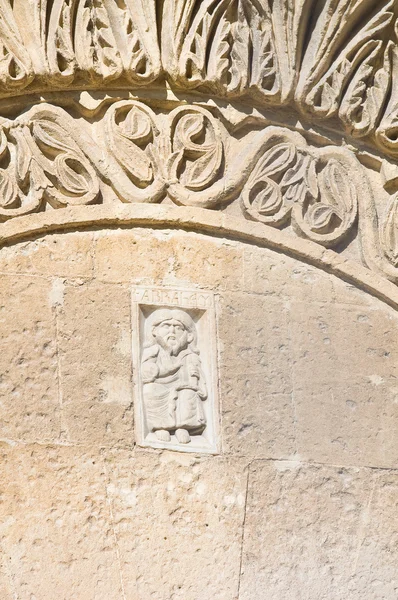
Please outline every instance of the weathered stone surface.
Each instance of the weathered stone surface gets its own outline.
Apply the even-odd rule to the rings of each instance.
[[[59,343],[61,382],[63,424],[66,439],[72,442],[97,445],[122,444],[130,446],[133,442],[133,411],[130,302],[130,292],[127,288],[106,284],[76,284],[65,287],[59,309]]]
[[[398,457],[397,437],[398,425],[398,404],[397,400],[398,388],[395,377],[384,379],[376,375],[368,378],[354,378],[345,382],[321,383],[307,383],[304,389],[297,389],[294,393],[294,400],[296,419],[297,451],[303,459],[346,465],[378,466],[396,468]]]
[[[398,272],[397,1],[391,0],[0,0],[0,550],[0,600],[397,600],[398,423],[397,346]],[[131,299],[131,290],[141,287],[175,289],[176,299]],[[180,299],[187,289],[211,299],[210,306]]]
[[[237,452],[245,456],[275,458],[288,458],[296,452],[295,425],[296,417],[292,394],[282,393],[276,393],[268,394],[261,374],[249,374],[247,375],[238,375],[221,381],[221,393],[223,401],[223,447],[225,452]]]
[[[268,394],[273,393],[290,393],[292,389],[290,355],[289,309],[283,301],[250,294],[225,294],[220,297],[218,309],[218,330],[220,350],[221,378],[224,370],[229,374],[240,375],[246,374],[252,377],[258,376]]]
[[[107,451],[105,461],[109,474],[108,495],[114,519],[126,596],[132,598],[163,600],[167,598],[184,599],[211,598],[215,600],[232,600],[237,597],[247,475],[244,464],[240,461],[215,458],[206,459],[166,452],[159,454],[138,451],[133,455],[127,452]]]
[[[24,276],[11,276],[1,275],[0,280],[0,327],[1,331],[0,348],[0,439],[47,442],[59,439],[61,431],[56,330],[56,322],[51,300],[51,283],[39,278]]]
[[[92,234],[88,232],[66,232],[62,236],[54,234],[28,243],[24,242],[1,249],[0,258],[0,272],[7,273],[39,275],[45,277],[53,276],[60,278],[89,278],[93,277]]]
[[[1,547],[0,570],[0,588],[1,598],[4,598],[4,600],[13,600],[14,595],[13,594],[12,583],[12,579],[10,574],[8,571],[8,560],[2,548]]]
[[[348,465],[390,466],[394,468],[397,463],[397,446],[395,434],[398,422],[396,373],[397,347],[395,342],[397,323],[395,315],[387,309],[383,310],[343,305],[308,304],[293,303],[291,313],[291,339],[293,355],[293,395],[296,415],[297,451],[302,458]]]
[[[244,287],[245,291],[286,300],[320,301],[331,300],[333,296],[333,279],[325,273],[310,265],[303,264],[292,258],[275,252],[266,248],[245,248],[244,259]]]
[[[240,595],[241,600],[267,596],[280,600],[355,599],[381,600],[395,597],[397,586],[395,565],[398,557],[396,513],[398,477],[396,472],[378,472],[374,470],[304,465],[292,462],[256,462],[251,466],[247,504]]]
[[[29,242],[20,247],[30,264],[12,259],[4,268],[14,274],[2,277],[2,386],[5,382],[1,437],[27,444],[3,445],[0,475],[0,542],[4,556],[0,577],[0,590],[6,599],[37,600],[83,600],[187,599],[244,600],[267,595],[285,600],[347,600],[395,600],[396,529],[393,516],[396,509],[396,470],[397,454],[396,313],[382,302],[311,266],[269,250],[180,231],[164,232],[134,229],[87,234],[71,233],[72,244],[83,260],[61,261],[62,252],[50,260],[43,238],[42,250],[31,252]],[[132,286],[139,284],[215,292],[217,371],[220,393],[221,457],[133,448],[135,436],[132,355]],[[15,362],[21,354],[42,377],[30,383]],[[205,253],[213,253],[209,266],[200,267]],[[56,247],[64,234],[53,234],[50,247]],[[207,340],[201,331],[201,357]],[[247,469],[252,470],[247,489]]]
[[[168,232],[154,231],[149,235],[139,230],[117,231],[98,234],[95,247],[96,267],[97,276],[100,280],[118,282],[152,283],[185,284],[212,289],[241,289],[243,276],[243,251],[237,244],[226,240],[218,241],[202,235],[185,233],[183,239],[173,231]]]
[[[3,444],[0,449],[0,542],[7,565],[7,571],[12,591],[12,598],[31,599],[53,599],[68,600],[72,598],[88,600],[108,599],[112,600],[123,597],[122,584],[118,561],[118,553],[112,523],[111,510],[107,501],[104,468],[100,457],[80,449],[63,446],[9,446]]]

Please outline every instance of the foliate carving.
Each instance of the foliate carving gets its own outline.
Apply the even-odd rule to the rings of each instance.
[[[395,0],[327,0],[321,3],[316,0],[165,0],[24,0],[16,2],[0,0],[0,97],[73,85],[81,89],[119,83],[121,87],[153,84],[166,90],[166,79],[171,87],[196,91],[201,94],[231,99],[246,99],[260,107],[280,105],[295,109],[323,125],[342,128],[350,136],[365,138],[392,155],[398,153],[397,130],[398,45]]]
[[[86,0],[78,2],[76,17],[75,44],[77,61],[80,67],[86,71],[92,76],[99,75],[106,81],[120,77],[123,67],[121,57],[114,37],[105,3],[101,0]]]
[[[165,193],[165,184],[161,175],[162,171],[160,167],[163,157],[159,156],[159,149],[161,144],[159,140],[160,132],[156,125],[156,116],[150,108],[141,103],[133,101],[122,101],[114,104],[108,111],[104,121],[105,139],[107,146],[127,175],[131,183],[131,191],[126,200],[151,202],[159,199]],[[146,191],[143,197],[141,190]]]
[[[51,111],[35,109],[30,114],[30,118],[24,117],[12,124],[4,122],[0,129],[1,140],[0,147],[0,194],[0,215],[2,220],[36,211],[47,202],[55,208],[71,205],[88,204],[96,200],[99,192],[99,181],[95,172],[89,161],[71,136],[69,131],[55,120]]]
[[[385,221],[381,228],[381,238],[384,254],[388,261],[393,267],[398,268],[398,197],[396,194],[392,199],[386,215]]]
[[[350,170],[343,155],[337,149],[325,148],[320,151],[308,148],[304,139],[297,135],[292,138],[286,135],[269,140],[267,149],[253,171],[242,193],[243,206],[248,215],[253,219],[274,226],[279,226],[291,221],[292,225],[299,235],[306,237],[324,245],[329,246],[339,241],[349,232],[357,216],[357,196],[355,188],[350,179]]]
[[[205,292],[156,288],[135,288],[132,293],[136,327],[135,344],[135,365],[137,372],[137,394],[139,401],[137,405],[138,433],[138,442],[143,445],[190,451],[216,452],[218,447],[217,432],[216,390],[214,382],[214,349],[213,300],[211,295]]]
[[[213,183],[219,173],[223,157],[223,145],[216,121],[208,111],[196,107],[184,108],[175,110],[171,115],[171,147],[173,153],[170,157],[168,175],[171,181],[177,181],[188,190],[199,191],[206,189]]]

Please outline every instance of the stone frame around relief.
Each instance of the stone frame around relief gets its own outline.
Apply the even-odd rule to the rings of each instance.
[[[135,409],[135,438],[137,445],[141,446],[185,452],[216,454],[220,453],[219,398],[217,364],[216,324],[214,294],[205,290],[160,286],[134,286],[132,290],[132,326],[133,360],[134,401]],[[175,434],[171,434],[171,440],[166,442],[158,440],[148,426],[146,416],[141,368],[145,339],[145,324],[148,318],[156,311],[161,310],[180,310],[189,315],[194,322],[197,335],[197,347],[207,389],[207,398],[202,403],[206,424],[204,431],[198,435],[191,435],[191,442],[184,444],[178,442]]]

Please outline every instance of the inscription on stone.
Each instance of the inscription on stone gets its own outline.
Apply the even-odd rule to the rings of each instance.
[[[215,375],[215,350],[214,301],[212,294],[207,292],[177,289],[144,287],[133,289],[133,309],[134,369],[137,443],[143,445],[188,451],[217,453],[218,448],[217,379]]]

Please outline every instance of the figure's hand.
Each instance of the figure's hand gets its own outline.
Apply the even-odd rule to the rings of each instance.
[[[159,370],[156,364],[155,364],[151,362],[147,362],[142,365],[141,372],[143,383],[150,383],[154,382],[159,375]]]

